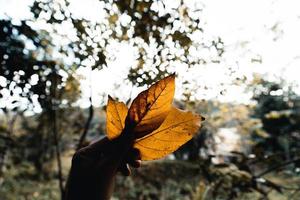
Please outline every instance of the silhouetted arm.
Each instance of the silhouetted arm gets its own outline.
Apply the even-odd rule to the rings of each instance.
[[[107,137],[80,150],[73,156],[71,169],[67,184],[65,200],[108,200],[112,195],[114,187],[115,176],[119,170],[123,175],[130,175],[129,163],[133,167],[140,167],[141,163],[138,149],[132,149],[131,139],[123,135],[111,141]]]

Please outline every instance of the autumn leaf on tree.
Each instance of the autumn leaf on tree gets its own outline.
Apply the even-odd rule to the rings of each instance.
[[[201,126],[202,117],[200,115],[190,112],[186,112],[172,106],[175,88],[175,75],[173,74],[155,83],[149,88],[138,95],[133,101],[129,109],[127,109],[126,105],[113,99],[109,95],[106,114],[107,118],[107,126],[106,124],[107,136],[109,139],[113,139],[117,137],[121,134],[133,134],[133,146],[140,150],[142,160],[153,160],[161,158],[173,152],[192,138]]]

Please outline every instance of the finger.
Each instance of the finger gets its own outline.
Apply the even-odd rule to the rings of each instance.
[[[142,159],[141,158],[140,150],[136,148],[133,148],[131,152],[133,159],[138,160]]]
[[[136,160],[141,160],[140,151],[138,149],[134,148],[130,150],[127,156],[127,159],[126,160],[130,162]]]
[[[129,165],[135,168],[137,168],[141,167],[141,160],[134,160],[127,163],[129,164]]]
[[[126,161],[129,164],[133,167],[135,168],[139,168],[141,165],[141,160],[140,151],[138,149],[134,148],[128,153],[128,155]]]
[[[132,173],[131,172],[130,168],[128,164],[123,164],[119,167],[119,171],[123,174],[121,175],[128,176]]]

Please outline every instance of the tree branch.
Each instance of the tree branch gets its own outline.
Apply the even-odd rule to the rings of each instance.
[[[51,86],[51,90],[50,113],[50,119],[52,123],[52,131],[54,142],[56,158],[57,162],[58,172],[58,176],[59,186],[61,194],[61,199],[63,200],[64,196],[64,184],[62,170],[61,157],[59,143],[58,139],[57,122],[56,109],[57,111],[56,98],[56,94],[57,82],[56,71],[54,67],[53,71],[52,82]]]
[[[84,129],[79,140],[76,150],[78,150],[83,147],[83,144],[89,129],[94,113],[94,111],[92,103],[92,98],[90,95],[89,99],[90,103],[89,111],[89,115],[87,120],[84,126]]]
[[[64,190],[63,177],[62,170],[61,157],[59,145],[58,138],[57,128],[56,119],[56,112],[57,111],[53,110],[52,118],[53,118],[52,124],[53,128],[52,126],[54,140],[55,150],[57,162],[58,171],[58,175],[59,185],[61,193],[61,199],[63,199],[64,195]]]
[[[89,101],[90,105],[89,110],[89,115],[87,120],[84,126],[84,129],[79,140],[76,150],[78,150],[83,147],[83,144],[86,138],[86,136],[88,132],[90,126],[94,113],[92,98],[92,69],[90,69],[89,81],[91,82],[89,84],[90,88],[90,92]]]
[[[279,169],[283,167],[299,161],[300,161],[300,158],[296,158],[298,159],[289,160],[291,161],[284,162],[280,164],[270,168],[262,172],[255,176],[256,178],[264,176],[264,175],[269,173],[275,170]]]

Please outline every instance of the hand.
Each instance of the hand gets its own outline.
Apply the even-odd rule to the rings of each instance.
[[[137,149],[133,149],[131,139],[125,134],[121,134],[121,136],[113,140],[105,138],[80,150],[73,156],[71,169],[67,185],[66,200],[106,200],[111,198],[114,186],[115,175],[119,171],[124,175],[130,175],[130,169],[128,164],[136,168],[140,167],[141,163],[139,152]]]

